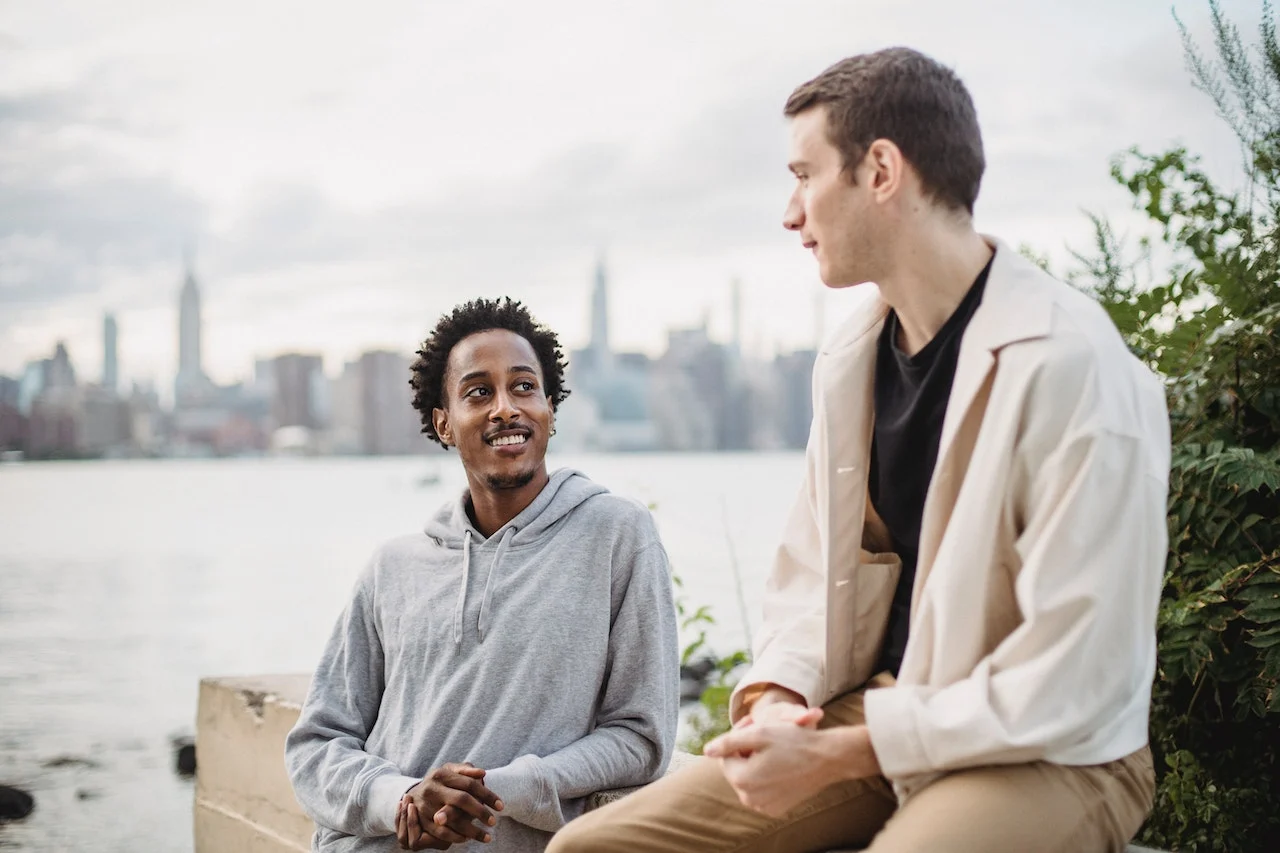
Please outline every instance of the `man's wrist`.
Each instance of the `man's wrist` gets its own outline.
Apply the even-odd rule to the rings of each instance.
[[[769,684],[750,701],[746,708],[748,714],[773,704],[782,703],[794,704],[803,707],[807,707],[807,703],[803,697],[793,691],[775,684]]]
[[[395,817],[399,802],[420,780],[394,773],[389,773],[375,778],[371,783],[367,793],[366,808],[368,829],[372,832],[388,835],[395,833]]]
[[[882,775],[878,761],[870,737],[869,731],[865,725],[837,726],[820,733],[830,738],[831,748],[826,751],[829,769],[828,777],[835,781],[847,781]]]

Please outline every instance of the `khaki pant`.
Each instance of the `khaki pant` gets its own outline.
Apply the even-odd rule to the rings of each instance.
[[[980,767],[949,773],[913,795],[900,810],[887,780],[879,777],[837,784],[783,818],[770,818],[743,807],[721,773],[718,762],[705,759],[568,824],[553,839],[547,853],[801,853],[865,847],[872,853],[1095,853],[1123,851],[1151,808],[1155,782],[1150,752],[1146,747],[1120,760],[1099,766],[1073,767],[1045,763]],[[861,690],[838,698],[824,707],[823,727],[864,722]]]

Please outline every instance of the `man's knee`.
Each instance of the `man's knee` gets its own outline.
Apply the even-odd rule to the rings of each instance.
[[[596,822],[591,820],[592,812],[571,821],[555,833],[547,849],[547,853],[588,853],[588,851],[600,851],[606,853],[612,849],[606,839],[595,837],[600,834],[593,832],[590,825]]]

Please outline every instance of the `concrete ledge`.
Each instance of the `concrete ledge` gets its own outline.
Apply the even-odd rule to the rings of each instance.
[[[314,827],[295,800],[283,763],[285,737],[296,722],[311,678],[305,674],[255,677],[213,678],[201,680],[197,718],[197,777],[194,816],[195,853],[307,853]],[[587,808],[591,810],[628,794],[635,788],[600,792],[589,798]],[[680,753],[673,760],[669,773],[694,760],[693,756]]]
[[[309,675],[286,675],[249,678],[204,679],[200,687],[196,737],[197,777],[194,817],[195,853],[231,853],[238,850],[254,853],[307,853],[314,827],[296,802],[283,763],[284,740],[299,715],[310,679]]]
[[[265,827],[252,823],[241,815],[230,813],[206,801],[197,800],[194,809],[194,828],[197,853],[222,853],[227,850],[239,853],[308,853],[310,849],[310,830],[308,826],[306,845],[300,845],[297,840],[276,835]]]
[[[197,779],[193,820],[195,853],[308,853],[314,826],[296,801],[284,767],[283,755],[285,738],[297,720],[310,680],[309,674],[203,679],[200,685],[196,743]],[[599,792],[588,799],[588,810],[619,799],[635,789]],[[697,759],[693,756],[677,752],[668,772],[674,772]],[[1131,845],[1128,853],[1160,853]],[[830,851],[834,853],[852,853],[856,851]]]

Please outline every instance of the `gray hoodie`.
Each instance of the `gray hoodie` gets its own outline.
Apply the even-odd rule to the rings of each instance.
[[[487,540],[470,524],[465,496],[441,509],[420,534],[394,539],[374,553],[325,649],[298,722],[286,741],[285,759],[298,801],[318,826],[312,845],[317,852],[399,850],[394,834],[395,811],[401,795],[439,764],[468,761],[488,771],[484,781],[505,803],[490,844],[475,842],[450,848],[508,853],[544,850],[553,831],[581,812],[585,797],[598,790],[642,784],[661,776],[671,756],[678,712],[678,663],[675,616],[667,558],[649,511],[634,501],[615,496],[576,471],[561,469],[526,509]]]

